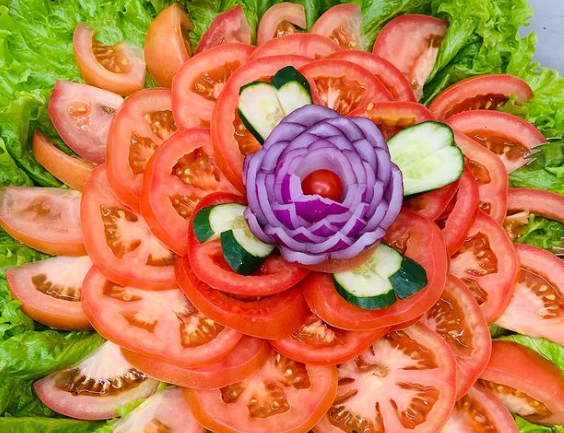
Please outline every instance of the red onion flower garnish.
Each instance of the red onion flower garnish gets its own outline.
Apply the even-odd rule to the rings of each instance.
[[[244,178],[249,205],[245,212],[245,217],[252,232],[264,242],[278,245],[282,256],[289,261],[307,265],[315,265],[330,260],[343,260],[353,258],[382,239],[386,230],[400,213],[403,197],[402,174],[392,161],[381,131],[370,120],[363,118],[347,118],[330,109],[315,105],[309,105],[295,111],[284,119],[270,134],[259,152],[246,157],[244,167]],[[342,199],[338,202],[315,194],[305,195],[301,183],[311,173],[321,169],[331,171],[340,178],[343,190]]]

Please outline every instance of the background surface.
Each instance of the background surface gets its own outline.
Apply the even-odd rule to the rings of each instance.
[[[539,40],[536,50],[536,54],[535,59],[540,62],[545,66],[557,69],[560,73],[564,74],[564,0],[529,0],[534,10],[534,15],[531,21],[531,25],[529,29],[533,30],[537,33]],[[528,28],[525,32],[529,32]]]

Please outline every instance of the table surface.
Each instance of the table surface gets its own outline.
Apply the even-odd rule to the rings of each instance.
[[[525,30],[525,34],[530,29],[537,33],[539,41],[536,50],[535,60],[539,61],[542,65],[556,69],[564,75],[564,0],[529,0],[534,10],[534,15],[531,21],[531,26]]]

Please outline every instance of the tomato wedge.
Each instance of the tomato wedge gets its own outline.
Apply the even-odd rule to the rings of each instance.
[[[519,433],[516,423],[510,413],[501,402],[486,389],[479,384],[475,384],[466,395],[457,401],[455,408],[442,430],[443,433],[475,433],[488,432]]]
[[[174,254],[169,250],[152,234],[141,216],[121,203],[112,192],[108,184],[105,167],[102,165],[95,169],[86,186],[81,204],[80,212],[86,248],[92,261],[108,279],[123,285],[131,285],[149,290],[173,288],[175,283],[173,264],[175,260]]]
[[[283,38],[275,38],[268,41],[261,45],[256,49],[251,57],[253,59],[264,57],[292,55],[297,56],[304,56],[311,59],[318,59],[326,57],[331,54],[342,50],[337,43],[326,37],[309,33],[307,34],[295,34],[286,36]]]
[[[172,84],[172,111],[178,128],[185,129],[202,126],[209,127],[214,106],[226,83],[233,72],[248,60],[255,48],[249,45],[240,43],[227,43],[212,48],[188,60],[179,70]]]
[[[153,234],[178,255],[182,256],[186,254],[188,235],[188,221],[198,201],[209,193],[216,191],[236,192],[235,188],[227,181],[225,177],[217,167],[214,158],[214,153],[208,129],[198,128],[181,132],[172,137],[161,145],[149,162],[144,174],[144,186],[140,204],[142,214]]]
[[[115,410],[134,400],[148,398],[157,389],[158,383],[128,363],[121,354],[119,346],[107,341],[91,355],[79,363],[63,370],[52,374],[34,383],[33,388],[40,400],[48,407],[60,414],[78,419],[89,420],[101,420],[113,418],[119,416]]]
[[[219,389],[233,384],[245,379],[255,373],[266,361],[270,353],[269,344],[264,340],[244,336],[227,356],[216,362],[197,368],[184,368],[169,364],[122,349],[123,356],[133,365],[150,376],[164,382],[184,387],[196,389]]]
[[[464,282],[473,293],[488,323],[492,323],[499,318],[509,303],[518,277],[519,265],[513,244],[501,225],[483,212],[479,210],[462,246],[450,261],[450,272]]]
[[[439,301],[430,310],[426,312],[420,322],[439,334],[449,345],[456,359],[457,370],[456,389],[457,399],[462,398],[471,388],[487,365],[491,352],[491,338],[488,325],[471,291],[457,277],[449,276],[444,290]]]
[[[117,110],[123,102],[123,98],[115,93],[84,84],[61,80],[57,80],[49,100],[48,111],[50,118],[59,135],[70,148],[87,161],[96,164],[104,163],[106,156],[106,143],[111,123]]]
[[[56,188],[32,187],[1,187],[0,192],[0,225],[6,232],[19,241],[28,246],[48,254],[57,255],[80,256],[86,253],[84,245],[80,217],[81,194],[75,191]]]
[[[174,3],[162,11],[161,11],[151,23],[149,27],[145,41],[144,52],[147,68],[159,85],[170,88],[175,75],[182,65],[190,58],[191,52],[190,43],[187,38],[187,32],[194,27],[187,14],[178,3]]]
[[[346,50],[363,50],[363,41],[361,29],[362,23],[362,16],[360,7],[356,4],[350,3],[337,5],[332,7],[317,19],[312,28],[311,33],[325,36],[337,43],[342,48]]]
[[[459,181],[456,181],[439,189],[415,196],[404,202],[405,206],[432,220],[436,220],[442,215],[443,215],[454,198],[459,188]]]
[[[128,286],[122,286],[109,281],[94,267],[87,275],[83,287],[83,308],[96,331],[107,339],[126,349],[154,359],[184,367],[200,367],[219,360],[227,355],[236,345],[243,336],[239,333],[216,323],[197,311],[194,307],[178,289],[158,291],[148,291]]]
[[[495,109],[508,101],[511,95],[515,96],[518,105],[532,98],[533,92],[529,85],[521,79],[512,75],[502,74],[493,74],[467,78],[452,85],[439,94],[432,102],[429,108],[440,122],[456,114],[464,111],[484,109],[491,110]]]
[[[234,433],[275,431],[279,433],[294,433],[307,432],[322,418],[335,398],[337,387],[337,371],[335,367],[323,366],[314,366],[293,361],[273,352],[263,366],[256,374],[245,380],[218,390],[185,390],[185,397],[190,409],[198,421],[208,429],[218,433]]]
[[[236,297],[212,288],[198,279],[191,270],[188,260],[185,258],[177,261],[176,268],[177,281],[180,287],[197,309],[216,322],[234,329],[244,334],[259,338],[275,340],[283,339],[298,330],[310,313],[299,286],[276,295],[264,297]]]
[[[455,132],[455,140],[456,144],[463,152],[465,157],[467,166],[476,181],[478,186],[479,204],[479,208],[493,218],[497,222],[502,224],[505,219],[507,208],[508,182],[507,172],[502,162],[494,153],[483,147],[477,142],[465,135]]]
[[[81,257],[56,257],[27,264],[6,270],[6,278],[11,293],[14,298],[22,302],[22,310],[33,319],[43,324],[54,328],[66,330],[89,330],[91,326],[82,309],[81,302],[82,281],[93,264],[87,256]]]
[[[430,433],[439,432],[453,409],[455,398],[456,363],[450,348],[440,337],[422,325],[415,325],[403,330],[391,331],[373,345],[356,359],[339,366],[339,385],[336,399],[324,418],[314,429],[314,433],[355,433],[363,431],[403,433],[413,432]]]
[[[95,32],[86,23],[81,23],[76,27],[73,37],[73,47],[75,59],[79,70],[86,83],[122,95],[129,95],[143,88],[145,80],[146,68],[142,52],[139,48],[124,42],[109,46],[102,44],[95,39]]]
[[[404,208],[392,226],[388,229],[384,242],[400,251],[421,265],[427,272],[428,285],[418,293],[403,300],[399,300],[392,306],[379,310],[364,310],[350,304],[345,299],[341,297],[335,289],[332,276],[325,274],[312,274],[303,281],[304,295],[311,311],[327,323],[340,329],[362,331],[383,328],[407,322],[420,316],[435,304],[440,297],[445,284],[447,271],[447,259],[444,241],[439,229],[431,221],[411,210]]]
[[[422,97],[423,87],[433,69],[436,62],[441,44],[447,32],[448,23],[443,20],[429,16],[412,14],[414,15],[405,15],[395,18],[386,24],[377,36],[373,49],[373,53],[389,61],[404,74],[411,86],[417,101]]]
[[[94,166],[81,159],[68,155],[59,149],[39,132],[34,130],[32,148],[35,157],[42,166],[57,178],[70,187],[82,192]]]
[[[291,359],[308,364],[321,365],[337,365],[354,359],[380,338],[387,332],[387,327],[374,331],[368,331],[358,332],[341,330],[328,325],[312,313],[297,331],[290,336],[278,341],[271,341],[271,345],[281,354]]]
[[[143,183],[143,175],[149,160],[161,143],[176,133],[177,129],[171,112],[171,94],[169,90],[163,89],[147,89],[130,96],[119,110],[114,121],[111,126],[107,144],[107,174],[110,185],[116,196],[125,204],[133,209],[138,210]]]
[[[523,417],[534,423],[547,425],[564,424],[564,378],[561,371],[548,360],[531,349],[516,343],[507,341],[494,341],[490,360],[487,367],[481,376],[481,381],[511,412]]]
[[[257,33],[257,45],[261,45],[271,39],[294,34],[297,27],[301,29],[306,29],[306,18],[304,6],[298,3],[282,2],[272,6],[265,12],[260,21]]]
[[[195,53],[197,54],[218,45],[233,42],[239,42],[247,44],[251,44],[251,29],[245,16],[244,11],[242,6],[237,6],[227,11],[219,14],[214,19],[210,26],[203,34],[196,48]]]

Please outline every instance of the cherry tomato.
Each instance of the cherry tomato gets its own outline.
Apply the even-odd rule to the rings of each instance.
[[[319,195],[322,197],[335,201],[340,202],[342,198],[343,188],[341,180],[336,174],[329,170],[321,169],[312,172],[306,176],[302,182],[302,188],[305,195]]]
[[[218,45],[233,42],[240,42],[246,44],[251,44],[251,29],[245,16],[243,8],[239,5],[227,11],[219,14],[214,19],[210,26],[202,36],[197,46],[195,53],[197,54]]]
[[[265,12],[260,21],[257,33],[257,45],[261,45],[269,40],[283,36],[294,34],[297,27],[301,29],[306,29],[306,18],[304,6],[298,3],[282,2],[272,6]]]
[[[362,27],[362,16],[360,7],[354,3],[337,5],[331,8],[318,18],[311,29],[311,33],[325,36],[337,43],[342,48],[346,50],[363,50],[363,43],[361,27]]]
[[[318,59],[326,57],[331,54],[337,52],[342,51],[338,44],[326,37],[314,34],[309,33],[305,34],[295,34],[286,36],[283,38],[275,38],[268,41],[258,47],[251,56],[252,60],[260,57],[283,56],[287,55],[302,56],[312,59]]]

